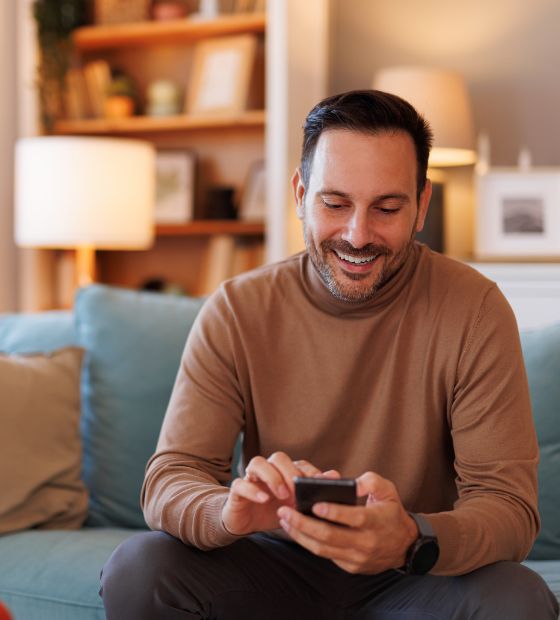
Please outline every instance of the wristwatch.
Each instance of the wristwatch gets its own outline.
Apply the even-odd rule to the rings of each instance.
[[[423,575],[429,572],[433,568],[437,561],[439,556],[439,546],[437,538],[433,529],[429,522],[423,516],[413,513],[408,513],[415,522],[419,531],[419,536],[409,548],[406,555],[405,565],[398,570],[408,575]]]

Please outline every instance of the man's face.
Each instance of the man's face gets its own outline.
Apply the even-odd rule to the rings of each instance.
[[[393,275],[406,260],[416,232],[422,230],[431,193],[431,187],[428,181],[418,203],[417,198],[417,165],[414,144],[411,137],[405,132],[385,132],[375,135],[350,130],[336,129],[323,132],[316,146],[307,191],[304,187],[300,169],[296,171],[292,180],[296,199],[298,216],[303,222],[305,240],[309,256],[332,294],[337,298],[348,301],[365,301],[373,297],[378,289]]]

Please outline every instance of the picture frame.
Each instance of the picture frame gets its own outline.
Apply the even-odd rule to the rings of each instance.
[[[475,253],[478,260],[498,258],[509,259],[525,258],[542,259],[560,256],[560,169],[534,169],[522,171],[516,169],[494,169],[477,177],[477,208]]]
[[[154,217],[156,224],[183,224],[192,220],[194,215],[194,194],[196,159],[194,153],[186,150],[170,150],[159,150],[156,155],[156,203]]]
[[[239,212],[239,219],[243,221],[264,221],[266,217],[266,169],[265,162],[261,160],[253,163],[249,171],[242,195]]]
[[[195,46],[192,68],[187,91],[186,104],[186,113],[191,115],[210,114],[233,114],[241,112],[246,108],[257,45],[256,36],[247,34],[205,40]]]

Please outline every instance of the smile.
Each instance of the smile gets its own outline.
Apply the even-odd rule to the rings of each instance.
[[[357,257],[342,253],[335,249],[333,250],[339,258],[343,260],[351,263],[357,265],[361,265],[370,263],[374,261],[379,255],[375,255],[368,257]]]

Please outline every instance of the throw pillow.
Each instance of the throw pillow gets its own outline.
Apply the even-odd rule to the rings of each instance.
[[[0,437],[0,534],[31,528],[79,529],[87,514],[87,493],[81,478],[81,444],[79,430],[80,408],[80,374],[83,351],[74,347],[55,351],[51,354],[11,355],[0,354],[0,392],[1,396],[0,419],[2,430]]]
[[[520,334],[530,389],[534,418],[540,452],[540,460],[538,472],[539,492],[539,509],[541,517],[541,531],[528,557],[533,560],[557,560],[560,556],[560,494],[558,490],[558,482],[560,475],[560,323],[552,326]]]
[[[142,528],[146,526],[140,506],[140,492],[146,465],[154,451],[178,369],[185,342],[203,300],[160,293],[135,291],[102,285],[94,285],[79,290],[75,305],[76,325],[79,344],[87,350],[82,381],[82,433],[84,444],[84,479],[90,492],[90,504],[87,525]]]

